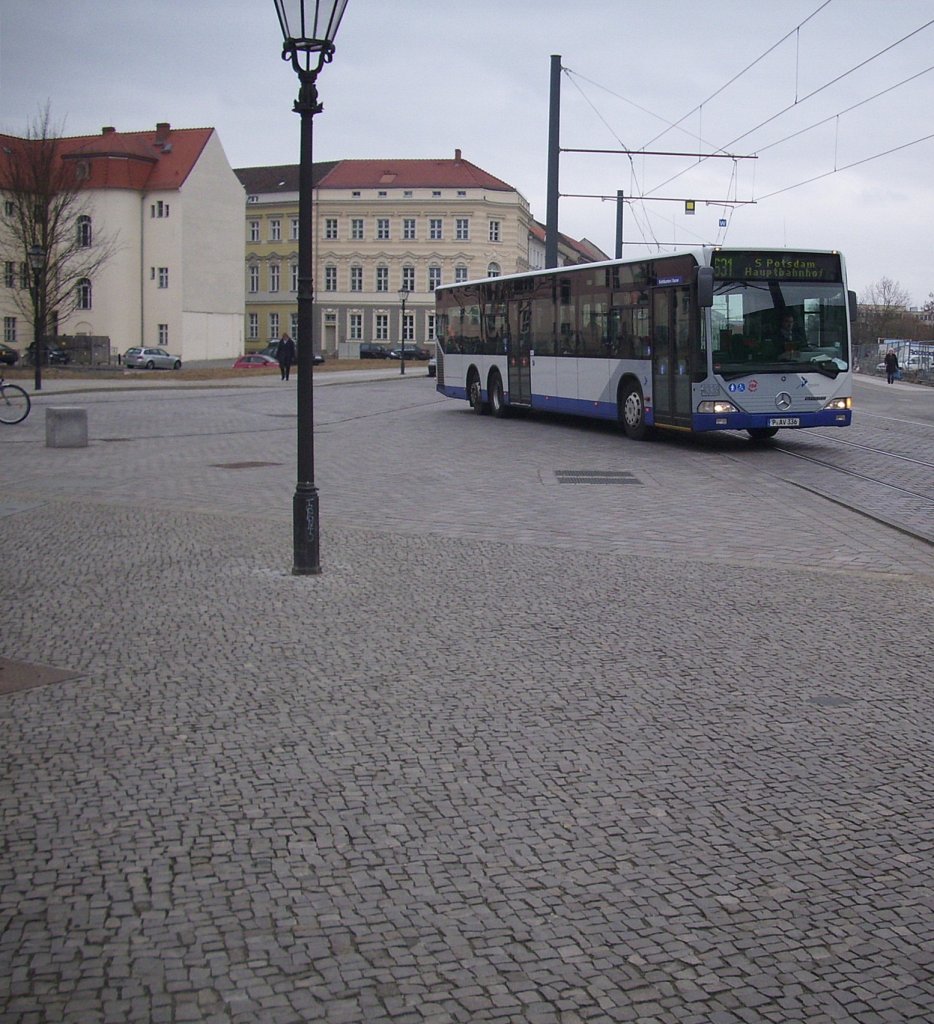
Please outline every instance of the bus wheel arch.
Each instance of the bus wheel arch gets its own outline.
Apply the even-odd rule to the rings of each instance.
[[[467,375],[466,388],[469,405],[475,413],[479,415],[485,414],[488,410],[487,403],[483,401],[480,376],[479,372],[475,366],[471,366]]]
[[[627,437],[634,440],[644,440],[648,435],[649,431],[645,421],[645,404],[642,389],[638,380],[633,375],[627,375],[622,378],[619,385],[617,399],[617,410],[618,420]]]
[[[488,393],[490,411],[494,417],[502,419],[508,414],[508,407],[506,403],[501,375],[498,369],[494,368],[489,374],[487,394]]]

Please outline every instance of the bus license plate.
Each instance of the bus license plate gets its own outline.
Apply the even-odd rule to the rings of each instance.
[[[800,426],[800,419],[797,417],[775,417],[769,419],[768,424],[769,427],[793,427]]]

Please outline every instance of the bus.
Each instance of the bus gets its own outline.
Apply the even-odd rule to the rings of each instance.
[[[628,438],[643,439],[655,428],[688,432],[745,431],[756,441],[773,437],[779,429],[849,426],[852,413],[851,322],[855,319],[856,295],[847,291],[843,256],[837,251],[707,248],[634,260],[617,260],[508,275],[441,286],[436,291],[436,387],[444,396],[466,400],[477,413],[503,417],[512,409],[529,409],[618,421]]]

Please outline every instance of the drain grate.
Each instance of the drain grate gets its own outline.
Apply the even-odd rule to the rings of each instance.
[[[231,469],[229,470],[257,468],[276,466],[283,465],[279,462],[255,461],[246,461],[242,462],[237,462],[217,464],[210,464],[212,468]]]
[[[58,669],[53,667],[24,662],[18,662],[0,657],[0,696],[74,678],[81,674],[73,670]]]
[[[596,470],[556,470],[555,475],[559,483],[611,485],[640,484],[641,482],[632,472],[626,471]]]

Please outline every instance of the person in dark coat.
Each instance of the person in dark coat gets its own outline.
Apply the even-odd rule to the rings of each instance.
[[[290,369],[295,359],[296,352],[294,342],[287,333],[282,335],[277,350],[277,359],[281,373],[281,378],[284,382],[289,380]]]
[[[894,350],[889,349],[884,358],[884,361],[888,384],[893,383],[899,370],[899,365],[897,355]]]

